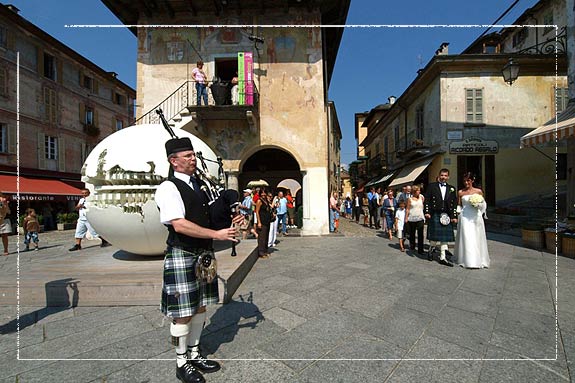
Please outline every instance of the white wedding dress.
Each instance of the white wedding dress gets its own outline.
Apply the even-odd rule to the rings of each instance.
[[[488,268],[490,263],[487,245],[483,215],[486,210],[486,204],[484,201],[478,209],[472,205],[469,200],[472,195],[466,195],[461,197],[462,205],[462,209],[458,221],[454,255],[456,264],[468,268]]]

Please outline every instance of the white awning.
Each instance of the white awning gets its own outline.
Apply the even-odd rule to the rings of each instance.
[[[535,129],[522,137],[520,143],[521,147],[527,147],[546,143],[550,141],[560,140],[570,136],[575,136],[575,103],[570,103],[566,109],[555,118],[552,119],[536,129]]]
[[[430,157],[422,161],[408,165],[403,168],[395,179],[391,182],[389,186],[399,186],[413,182],[424,170],[428,167],[435,157]]]
[[[390,179],[395,173],[393,170],[392,172],[380,177],[376,177],[369,181],[365,186],[369,186],[379,184],[384,182]]]

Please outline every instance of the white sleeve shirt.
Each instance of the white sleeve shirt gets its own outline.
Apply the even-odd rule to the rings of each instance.
[[[155,201],[160,210],[160,220],[162,224],[171,224],[171,221],[176,219],[185,218],[185,207],[179,191],[174,183],[166,180],[159,185],[155,194]],[[189,183],[190,176],[178,172],[174,172],[175,177],[187,183],[193,190],[193,188]]]

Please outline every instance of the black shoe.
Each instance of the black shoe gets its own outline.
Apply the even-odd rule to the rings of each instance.
[[[428,261],[433,261],[433,256],[434,248],[432,247],[430,247],[428,251],[427,256]]]
[[[176,377],[181,381],[185,383],[205,383],[205,380],[201,373],[197,370],[190,364],[186,363],[181,367],[177,367],[176,373]]]
[[[102,247],[107,247],[112,245],[108,242],[104,240],[102,240],[102,242],[100,246],[100,247],[104,248]]]
[[[81,246],[77,244],[76,244],[71,248],[70,247],[69,251],[74,251],[81,250]]]
[[[218,371],[221,367],[219,363],[215,361],[206,359],[200,352],[198,357],[193,359],[189,358],[187,362],[195,368],[205,373],[210,373]],[[267,258],[269,257],[269,254],[266,254]]]
[[[453,267],[453,263],[450,262],[444,259],[440,259],[438,262],[443,265],[450,267]]]

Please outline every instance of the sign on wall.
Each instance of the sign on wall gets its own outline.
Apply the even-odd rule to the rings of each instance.
[[[493,154],[498,153],[498,141],[487,141],[480,138],[475,137],[471,137],[463,141],[457,141],[449,143],[449,154]]]

